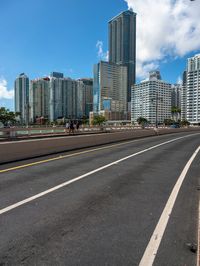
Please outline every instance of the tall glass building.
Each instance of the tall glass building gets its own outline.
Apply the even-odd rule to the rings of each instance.
[[[101,61],[94,66],[94,73],[93,96],[93,109],[94,113],[98,113],[103,110],[105,110],[119,114],[115,117],[117,117],[121,120],[126,119],[127,101],[127,67],[122,65]]]
[[[126,65],[128,70],[127,83],[127,102],[131,102],[131,87],[135,82],[135,76],[136,54],[136,14],[131,9],[121,13],[112,19],[109,23],[109,62],[121,65]]]
[[[29,119],[29,78],[23,73],[22,73],[16,78],[15,83],[15,112],[20,112],[20,123],[25,124],[27,124]]]

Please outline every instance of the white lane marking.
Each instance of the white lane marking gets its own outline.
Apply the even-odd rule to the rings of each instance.
[[[139,266],[152,266],[156,256],[163,236],[169,219],[171,215],[176,199],[180,190],[182,184],[191,165],[200,150],[200,145],[193,154],[185,166],[174,187],[168,200],[163,211],[156,227],[147,246],[147,247],[141,260]]]
[[[54,137],[45,138],[37,139],[21,140],[13,141],[9,141],[0,143],[0,145],[11,144],[23,143],[32,142],[36,142],[43,141],[52,140],[63,139],[67,138],[65,139],[70,139],[76,137],[76,138],[85,137],[92,136],[92,134],[76,135],[71,135],[71,136],[66,134],[66,136]],[[104,134],[108,134],[106,133],[100,133],[96,134],[94,133],[95,136],[98,136]],[[115,134],[113,133],[108,133],[111,134]]]
[[[198,235],[197,244],[198,242],[197,247],[197,264],[195,265],[200,266],[200,198],[199,200],[199,208],[198,212],[199,210],[198,217]]]
[[[25,199],[21,201],[4,208],[0,210],[0,215],[27,203],[39,198],[43,196],[53,192],[59,189],[69,185],[82,179],[93,174],[112,166],[124,161],[128,159],[136,156],[146,152],[154,149],[161,146],[174,142],[181,139],[186,138],[192,135],[193,136],[195,134],[191,134],[191,135],[189,135],[173,139],[156,145],[138,152],[130,155],[118,160],[103,166],[96,169],[87,173],[77,177],[69,181],[62,183],[61,184],[44,191],[31,197]]]

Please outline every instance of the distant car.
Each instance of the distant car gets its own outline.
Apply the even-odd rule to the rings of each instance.
[[[170,128],[180,128],[180,125],[178,124],[174,124],[170,125]]]

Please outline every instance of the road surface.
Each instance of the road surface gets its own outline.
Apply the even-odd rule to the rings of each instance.
[[[170,266],[196,266],[197,254],[190,251],[190,246],[198,241],[199,180],[200,174],[200,153],[198,149],[200,145],[200,133],[180,133],[135,140],[62,154],[53,159],[53,155],[47,157],[8,164],[0,165],[0,265],[79,265],[84,266],[113,265]]]

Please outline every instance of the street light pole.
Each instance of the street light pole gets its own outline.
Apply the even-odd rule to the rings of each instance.
[[[158,90],[156,93],[156,128],[158,128]]]
[[[158,97],[158,90],[156,93],[156,97],[151,99],[152,102],[155,101],[156,107],[156,117],[155,121],[156,119],[155,123],[155,127],[158,128],[158,103],[159,99],[161,101],[164,99],[162,97]]]

